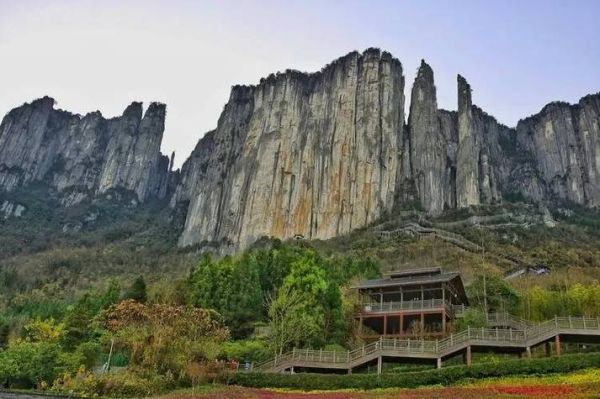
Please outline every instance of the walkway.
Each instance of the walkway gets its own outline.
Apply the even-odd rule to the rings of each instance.
[[[510,323],[523,328],[470,328],[457,334],[453,334],[442,340],[410,340],[382,338],[377,341],[353,350],[344,352],[303,349],[290,352],[255,366],[254,371],[271,372],[279,372],[292,371],[296,368],[313,369],[345,370],[350,374],[354,368],[377,361],[377,373],[381,372],[383,358],[398,358],[429,359],[435,362],[440,369],[443,360],[463,353],[467,365],[471,364],[471,350],[484,350],[496,352],[511,352],[531,356],[531,348],[544,343],[555,342],[556,354],[561,355],[561,340],[566,339],[575,342],[587,343],[600,340],[600,318],[568,317],[557,317],[542,323],[533,325],[529,322],[511,318],[497,321],[498,325]]]

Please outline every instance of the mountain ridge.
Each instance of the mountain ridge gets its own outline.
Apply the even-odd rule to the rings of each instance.
[[[203,243],[235,252],[263,236],[286,238],[297,236],[327,239],[364,226],[406,204],[419,203],[428,213],[438,214],[446,210],[500,202],[515,196],[534,202],[562,202],[597,207],[600,203],[600,93],[585,95],[575,105],[554,100],[536,114],[520,119],[515,127],[508,127],[472,103],[470,84],[458,74],[457,111],[438,109],[433,70],[423,59],[411,90],[410,112],[405,112],[405,77],[401,62],[389,53],[371,47],[361,53],[354,50],[313,73],[288,70],[267,76],[255,85],[234,85],[215,129],[205,133],[179,170],[172,170],[173,160],[159,152],[167,106],[153,102],[142,115],[142,103],[132,102],[120,116],[106,119],[98,110],[83,116],[54,108],[54,100],[47,96],[9,111],[0,125],[0,190],[10,191],[34,181],[47,181],[59,191],[70,192],[62,204],[69,207],[116,187],[134,191],[139,201],[167,198],[171,208],[187,207],[186,220],[179,242],[181,246]]]

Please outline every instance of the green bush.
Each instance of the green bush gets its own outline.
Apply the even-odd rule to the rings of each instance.
[[[113,397],[117,398],[130,397],[145,397],[166,391],[175,388],[175,384],[172,378],[168,376],[163,376],[149,371],[139,370],[127,370],[123,372],[97,375],[92,372],[82,369],[73,373],[66,373],[55,380],[50,391],[62,394],[75,394],[81,397]]]
[[[389,388],[393,387],[410,388],[432,385],[447,385],[466,379],[474,379],[515,375],[530,375],[554,373],[564,373],[587,368],[600,367],[600,353],[583,355],[567,355],[560,357],[526,360],[514,360],[497,363],[487,364],[483,363],[470,366],[456,366],[433,370],[398,374],[394,373],[377,375],[369,374],[340,375],[304,373],[297,374],[239,373],[234,378],[233,383],[242,386],[261,388],[287,388],[305,390],[363,389]]]
[[[35,342],[35,343],[23,341],[10,346],[8,350],[0,351],[0,381],[7,382],[7,385],[13,387],[30,388],[38,385],[43,382],[50,383],[62,372],[67,371],[72,367],[73,360],[61,356],[60,347],[54,343]]]
[[[259,362],[267,360],[273,356],[272,352],[264,341],[260,340],[250,340],[231,341],[224,343],[221,347],[221,352],[220,357],[230,360],[236,360],[242,363],[247,361],[252,362]]]

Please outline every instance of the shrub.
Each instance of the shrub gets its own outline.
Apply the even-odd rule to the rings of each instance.
[[[168,376],[163,376],[148,371],[144,372],[140,370],[129,370],[122,372],[97,375],[82,368],[74,373],[66,373],[61,377],[56,379],[52,387],[52,391],[62,393],[75,394],[84,397],[94,397],[101,396],[122,398],[123,397],[132,397],[147,396],[162,392],[175,387],[173,379]]]
[[[8,349],[0,352],[0,381],[7,381],[9,386],[28,388],[34,387],[43,383],[52,382],[57,375],[66,368],[65,361],[60,355],[60,347],[55,343],[33,342],[28,342],[22,341],[11,345]]]
[[[240,341],[235,341],[227,342],[220,347],[222,352],[219,357],[229,360],[236,360],[242,363],[247,361],[252,362],[258,362],[266,360],[273,356],[273,353],[269,349],[267,344],[261,340],[244,340]]]
[[[261,388],[288,388],[305,390],[363,389],[390,388],[394,387],[411,388],[430,385],[448,385],[467,378],[474,379],[515,375],[530,375],[554,373],[564,373],[586,368],[600,367],[600,353],[585,355],[566,355],[559,358],[551,358],[524,360],[516,360],[487,364],[477,364],[469,367],[465,366],[456,366],[433,370],[396,374],[392,373],[379,375],[369,374],[340,375],[307,373],[293,374],[247,373],[238,373],[234,378],[234,383],[243,386]]]

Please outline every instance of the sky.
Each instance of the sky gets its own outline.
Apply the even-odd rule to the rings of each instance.
[[[156,0],[133,1],[121,0],[0,0],[0,114],[46,94],[55,99],[59,108],[82,114],[99,109],[106,117],[119,116],[131,101],[167,103],[166,127],[162,147],[163,153],[176,152],[176,165],[181,165],[203,134],[214,128],[234,84],[255,84],[270,73],[290,68],[312,72],[350,51],[376,47],[389,51],[402,62],[407,83],[404,91],[408,98],[420,59],[425,59],[434,69],[439,108],[456,109],[456,76],[459,72],[471,83],[474,103],[506,125],[514,126],[519,119],[537,112],[547,103],[556,100],[576,102],[584,95],[600,91],[600,1],[516,1],[477,1],[323,0],[319,1],[225,0],[212,1]]]

